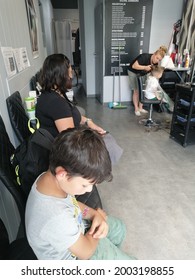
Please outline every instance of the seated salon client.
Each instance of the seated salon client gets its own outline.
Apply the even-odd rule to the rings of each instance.
[[[147,76],[145,92],[145,97],[148,99],[157,100],[162,100],[162,102],[161,107],[163,111],[173,112],[174,104],[174,103],[164,90],[161,87],[159,83],[159,80],[162,76],[164,69],[165,68],[157,65],[153,65],[152,67],[151,65],[151,71],[149,75]]]
[[[137,79],[137,75],[143,75],[141,76],[148,74],[151,70],[151,66],[154,65],[158,65],[158,63],[162,60],[165,55],[168,49],[164,46],[160,46],[158,50],[157,50],[152,54],[148,53],[144,53],[139,55],[131,62],[128,70],[128,74],[130,83],[131,90],[133,91],[133,103],[136,117],[141,115],[141,113],[147,113],[147,111],[143,109],[143,104],[139,102],[139,96]]]
[[[97,131],[98,133],[103,134],[105,133],[105,130],[97,125],[90,119],[82,116],[77,108],[68,98],[66,94],[68,90],[72,88],[72,70],[71,65],[69,59],[65,55],[61,54],[52,54],[47,57],[44,62],[41,71],[40,75],[39,82],[42,88],[41,94],[37,101],[36,110],[36,117],[39,119],[41,127],[49,131],[54,137],[58,135],[58,133],[68,128],[78,127],[80,125],[85,124],[92,129]]]
[[[112,181],[111,164],[110,157],[102,138],[97,132],[89,128],[83,126],[78,128],[70,128],[59,133],[55,139],[51,151],[49,169],[38,177],[33,185],[28,198],[26,208],[25,218],[27,238],[38,259],[73,260],[77,259],[86,260],[110,260],[135,259],[120,250],[120,245],[124,238],[126,231],[124,223],[119,219],[109,216],[101,209],[95,210],[76,200],[75,195],[83,194],[92,190],[94,184],[99,184],[104,181]]]

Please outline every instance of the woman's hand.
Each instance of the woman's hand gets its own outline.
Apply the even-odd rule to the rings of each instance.
[[[89,229],[88,234],[94,236],[92,237],[98,239],[102,238],[105,238],[107,236],[108,232],[108,224],[106,222],[107,215],[106,214],[102,209],[98,208],[92,220],[92,224],[90,230]]]
[[[92,119],[87,118],[83,116],[82,116],[81,120],[81,124],[85,124],[86,125],[90,128],[96,131],[100,134],[102,135],[106,134],[106,130],[105,130],[99,126],[95,124],[92,120]]]
[[[151,71],[151,65],[146,65],[148,66],[144,66],[144,71],[148,72]]]
[[[140,65],[137,60],[136,60],[132,66],[133,69],[138,70],[143,70],[147,72],[150,72],[151,70],[151,65]]]
[[[88,124],[88,126],[92,129],[96,131],[100,134],[102,134],[102,135],[106,133],[106,131],[105,130],[94,123],[92,122],[94,121],[89,121]]]

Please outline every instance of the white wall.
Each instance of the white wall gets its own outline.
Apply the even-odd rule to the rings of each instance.
[[[164,45],[168,46],[173,32],[173,24],[182,17],[183,4],[185,0],[171,0],[173,1],[165,0],[164,1],[158,0],[153,0],[153,9],[151,27],[150,41],[149,50],[151,52],[155,51],[160,45]]]
[[[30,41],[29,31],[26,11],[25,0],[1,0],[0,19],[0,47],[11,47],[15,48],[26,47],[30,63],[30,67],[29,67],[10,78],[8,78],[6,72],[1,51],[0,52],[0,96],[1,100],[0,105],[0,113],[6,125],[7,131],[13,144],[16,145],[18,144],[10,124],[6,104],[6,98],[14,92],[19,91],[23,97],[27,95],[29,90],[29,83],[32,76],[39,70],[46,55],[46,51],[43,45],[38,1],[34,1],[36,11],[38,18],[38,33],[39,51],[39,55],[37,58],[33,58],[32,53]]]

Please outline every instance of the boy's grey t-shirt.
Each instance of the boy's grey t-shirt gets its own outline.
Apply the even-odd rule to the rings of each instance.
[[[58,260],[65,259],[75,259],[75,256],[71,254],[68,248],[75,243],[80,236],[81,232],[84,233],[84,225],[82,219],[82,214],[75,197],[69,195],[65,198],[58,198],[50,196],[44,195],[37,191],[36,186],[36,180],[30,192],[27,202],[25,217],[26,230],[28,241],[37,257],[39,259],[45,260],[50,259],[54,259]]]

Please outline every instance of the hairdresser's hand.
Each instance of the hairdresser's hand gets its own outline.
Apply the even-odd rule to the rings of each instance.
[[[90,230],[89,229],[88,234],[94,236],[92,237],[98,239],[102,238],[105,238],[107,236],[108,232],[108,224],[106,222],[106,214],[103,210],[99,209],[98,209],[95,214],[92,220],[92,224]]]
[[[144,67],[144,71],[148,72],[151,71],[151,65],[148,65]]]

